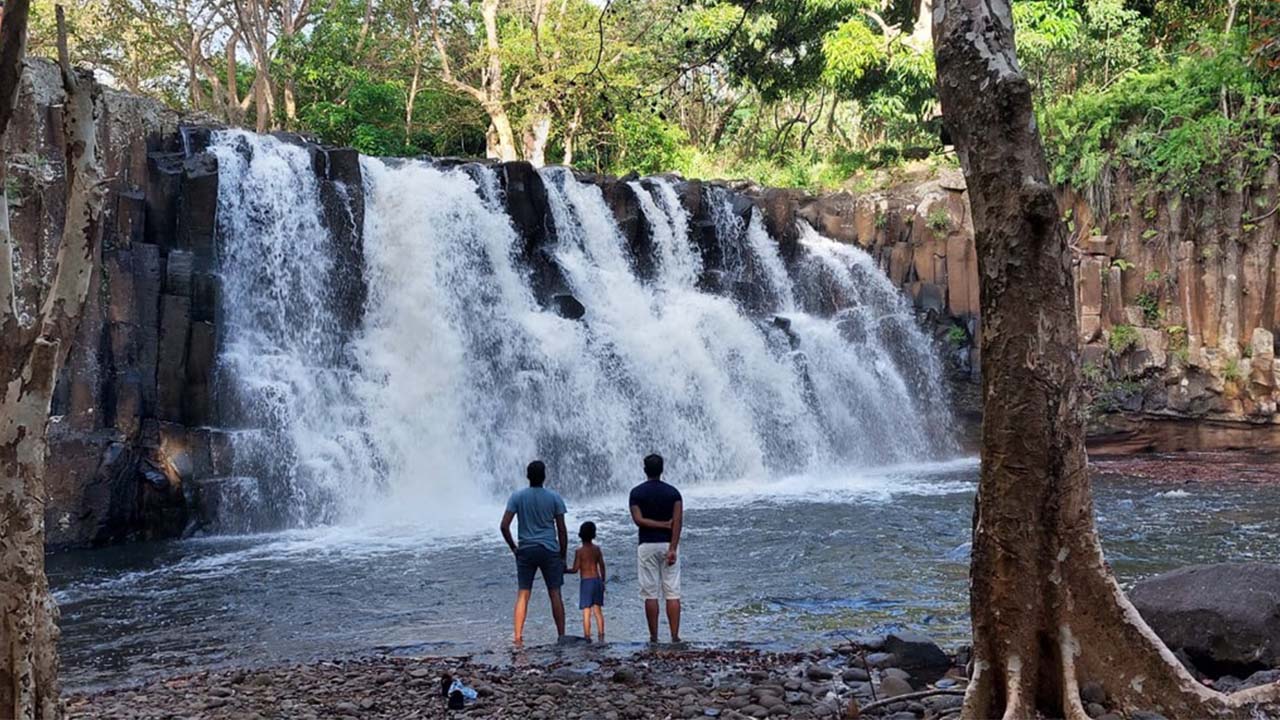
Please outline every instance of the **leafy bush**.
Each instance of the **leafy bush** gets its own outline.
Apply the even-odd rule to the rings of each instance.
[[[1154,293],[1144,291],[1135,298],[1136,303],[1143,312],[1144,320],[1148,326],[1155,326],[1160,320],[1159,300]]]
[[[1182,55],[1177,61],[1148,71],[1128,74],[1103,91],[1077,93],[1046,106],[1040,118],[1055,180],[1083,190],[1101,181],[1112,164],[1122,164],[1138,169],[1144,177],[1190,194],[1214,176],[1229,180],[1226,161],[1239,156],[1255,167],[1269,160],[1280,133],[1280,97],[1270,91],[1264,78],[1248,64],[1244,38],[1237,35],[1226,39],[1208,37],[1201,48],[1222,47],[1219,51],[1203,49]],[[1225,116],[1221,110],[1223,94],[1232,112]]]
[[[950,216],[944,208],[936,208],[929,212],[926,221],[927,226],[932,230],[936,232],[941,232],[947,230],[950,226]]]
[[[1132,326],[1125,324],[1113,326],[1109,334],[1108,341],[1111,352],[1117,355],[1122,354],[1137,344],[1138,340],[1138,335],[1136,330]]]

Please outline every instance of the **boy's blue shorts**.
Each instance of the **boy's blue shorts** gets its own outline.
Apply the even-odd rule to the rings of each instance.
[[[604,582],[599,578],[584,578],[580,580],[580,588],[579,609],[585,609],[595,606],[604,606]]]

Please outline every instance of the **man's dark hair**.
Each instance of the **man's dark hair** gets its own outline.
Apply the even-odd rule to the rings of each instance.
[[[541,461],[537,460],[528,464],[526,476],[531,486],[536,487],[540,487],[544,484],[546,476],[546,471],[545,464]]]
[[[595,524],[589,520],[581,524],[579,532],[579,538],[585,542],[594,540],[597,532]]]
[[[662,456],[656,454],[651,454],[644,458],[644,469],[645,473],[648,478],[658,478],[662,475],[664,467],[664,461]]]

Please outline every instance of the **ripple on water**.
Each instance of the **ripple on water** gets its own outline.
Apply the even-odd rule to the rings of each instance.
[[[513,588],[511,558],[494,528],[501,507],[493,506],[489,523],[434,536],[426,519],[420,526],[318,528],[263,536],[203,539],[51,554],[48,569],[62,614],[64,679],[71,690],[116,685],[156,674],[233,664],[256,665],[394,648],[443,653],[506,653]],[[683,547],[686,637],[706,643],[742,642],[774,647],[828,643],[842,635],[910,628],[956,644],[968,634],[967,559],[976,464],[969,462],[864,473],[841,485],[839,477],[792,478],[744,487],[690,488],[686,495],[688,529]],[[1109,560],[1124,583],[1185,564],[1231,560],[1280,561],[1280,488],[1252,485],[1183,486],[1170,496],[1167,484],[1109,478],[1094,483],[1099,525]],[[633,534],[621,495],[572,504],[568,523],[596,520],[610,570],[606,610],[612,639],[625,641],[646,636],[635,580]],[[527,637],[532,645],[552,640],[545,595],[535,591]],[[577,593],[571,578],[565,593],[571,608]]]

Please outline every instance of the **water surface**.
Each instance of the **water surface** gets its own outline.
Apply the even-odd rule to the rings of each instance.
[[[49,574],[62,610],[64,681],[71,690],[117,685],[153,676],[229,664],[265,664],[380,650],[430,654],[505,652],[510,638],[510,605],[514,591],[514,565],[497,532],[500,506],[479,506],[467,518],[436,518],[427,510],[413,526],[322,528],[251,537],[223,537],[52,554]],[[916,629],[950,645],[964,642],[968,634],[967,559],[976,463],[953,463],[686,489],[687,529],[683,547],[686,638],[699,643],[744,642],[766,646],[808,646],[834,642],[842,635],[902,628]],[[1280,561],[1280,488],[1254,484],[1177,485],[1111,477],[1094,482],[1100,526],[1108,556],[1123,582],[1191,563],[1248,560]],[[589,519],[597,522],[610,574],[606,611],[609,638],[625,647],[646,637],[635,580],[633,535],[622,496],[570,504],[570,527]],[[544,594],[536,585],[526,642],[537,645],[555,639]],[[572,632],[578,631],[576,579],[570,577],[565,594]]]

